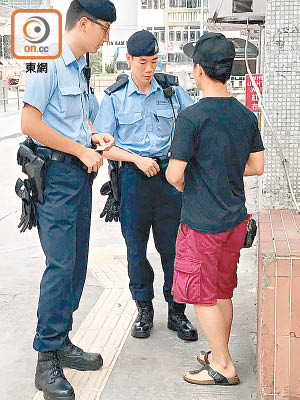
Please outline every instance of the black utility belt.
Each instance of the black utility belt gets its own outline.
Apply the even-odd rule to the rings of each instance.
[[[41,156],[47,161],[55,161],[60,163],[64,163],[69,161],[70,160],[72,164],[78,167],[84,171],[88,170],[87,166],[79,159],[76,156],[65,153],[64,152],[53,149],[46,147],[41,146],[37,146],[35,151],[36,155]]]
[[[165,168],[167,167],[169,162],[169,158],[161,157],[149,157],[156,161],[160,168]],[[121,164],[122,166],[126,166],[126,167],[139,170],[139,169],[136,165],[136,164],[132,162],[122,161]]]

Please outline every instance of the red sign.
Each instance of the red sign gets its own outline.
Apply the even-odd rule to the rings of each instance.
[[[253,86],[249,75],[246,75],[246,107],[252,111],[253,112],[261,112],[260,108],[258,106],[259,99],[254,87]],[[259,89],[261,94],[262,94],[263,87],[262,82],[262,74],[253,74],[253,77]]]

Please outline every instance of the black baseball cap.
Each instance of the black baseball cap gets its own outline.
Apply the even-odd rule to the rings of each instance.
[[[156,37],[150,32],[146,30],[136,31],[128,40],[127,45],[127,50],[130,55],[135,57],[146,56],[152,56],[158,53],[159,51],[158,43]]]
[[[95,17],[104,21],[111,22],[111,23],[116,21],[116,9],[113,3],[109,0],[77,0],[78,3],[90,14]]]
[[[201,66],[210,68],[216,70],[221,71],[219,70],[227,69],[232,66],[232,62],[235,57],[235,49],[234,44],[221,33],[217,33],[209,32],[211,33],[206,33],[200,37],[200,39],[196,42],[186,44],[183,48],[184,53],[189,57],[193,59],[193,61],[200,64]]]

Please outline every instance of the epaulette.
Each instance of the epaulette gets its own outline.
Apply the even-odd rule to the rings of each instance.
[[[178,86],[179,84],[178,77],[176,76],[164,73],[156,73],[155,72],[154,77],[158,83],[163,89],[167,88],[171,86]]]
[[[107,88],[106,88],[104,92],[108,95],[110,96],[111,95],[117,91],[125,87],[128,82],[129,78],[127,74],[121,74],[117,77],[117,81],[113,84]]]

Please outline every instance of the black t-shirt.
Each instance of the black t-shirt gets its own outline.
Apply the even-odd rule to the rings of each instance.
[[[251,153],[264,150],[256,116],[233,97],[225,98],[208,98],[200,99],[197,104],[190,106],[180,113],[176,123],[175,134],[170,150],[171,158],[188,162],[185,172],[185,185],[181,218],[181,222],[195,230],[207,233],[217,233],[229,231],[242,222],[246,215],[245,198],[243,179],[243,175],[246,163]]]

